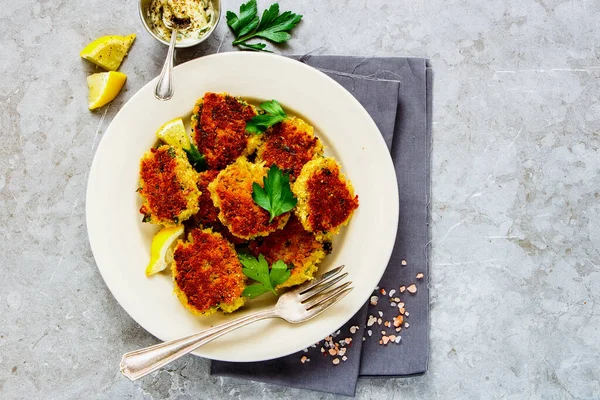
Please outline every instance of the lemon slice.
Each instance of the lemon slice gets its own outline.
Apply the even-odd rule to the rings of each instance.
[[[172,245],[184,232],[184,228],[182,224],[174,227],[167,227],[160,230],[153,238],[151,246],[151,258],[146,270],[146,275],[149,276],[166,269],[169,264],[173,261]]]
[[[109,72],[99,73],[88,76],[87,83],[90,90],[88,99],[89,103],[89,109],[95,109],[103,106],[110,102],[118,95],[126,80],[127,76],[120,72],[111,71]]]
[[[156,136],[167,144],[172,146],[181,148],[185,150],[190,150],[190,141],[185,128],[182,118],[176,118],[166,123],[160,127],[156,133]]]
[[[98,38],[89,44],[81,51],[80,56],[85,59],[109,71],[114,71],[118,69],[137,35],[133,34],[128,36],[106,36]]]

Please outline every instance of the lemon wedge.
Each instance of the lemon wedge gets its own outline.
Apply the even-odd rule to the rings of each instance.
[[[190,141],[185,128],[182,118],[176,118],[166,123],[160,127],[156,133],[156,136],[167,144],[176,147],[186,150],[190,150]]]
[[[90,90],[88,100],[89,109],[95,109],[103,106],[110,102],[118,95],[126,80],[127,76],[120,72],[111,71],[109,72],[99,73],[88,76],[87,83]]]
[[[166,269],[173,260],[172,244],[184,233],[184,229],[183,225],[174,226],[174,227],[167,227],[160,230],[153,238],[151,246],[151,258],[146,270],[146,275],[149,276]]]
[[[136,37],[135,33],[127,36],[104,36],[97,39],[90,43],[81,51],[80,56],[85,59],[109,71],[114,71],[118,69],[123,60]]]

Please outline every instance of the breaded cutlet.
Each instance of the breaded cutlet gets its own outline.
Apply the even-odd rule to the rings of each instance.
[[[203,98],[198,100],[192,112],[192,124],[193,138],[199,150],[205,157],[209,169],[219,170],[234,162],[240,156],[249,154],[253,152],[259,139],[255,136],[246,132],[246,123],[257,114],[255,108],[242,100],[224,93],[219,94],[207,92]]]
[[[143,197],[143,203],[139,211],[145,216],[143,221],[166,226],[172,226],[180,224],[198,211],[198,201],[200,194],[196,184],[197,174],[189,163],[187,156],[182,149],[167,145],[163,145],[146,152],[140,162],[140,176],[138,192]]]
[[[294,181],[300,173],[303,166],[314,157],[323,155],[323,146],[319,138],[315,136],[313,127],[309,125],[301,119],[296,117],[291,117],[275,125],[260,136],[261,142],[257,151],[257,162],[265,161],[265,166],[269,167],[274,164],[278,166],[283,171],[290,174],[291,181]]]
[[[210,229],[195,229],[190,232],[187,242],[179,241],[175,248],[173,257],[172,270],[175,286],[175,293],[186,308],[196,315],[209,315],[214,313],[219,309],[225,312],[232,312],[246,303],[242,293],[246,285],[246,277],[242,271],[242,266],[233,245],[219,234],[214,232]]]
[[[330,237],[338,233],[341,226],[347,225],[354,211],[359,205],[358,197],[354,193],[354,189],[351,183],[340,171],[340,167],[335,159],[322,157],[312,160],[305,164],[299,176],[292,186],[292,191],[298,200],[295,212],[305,229],[320,235]]]

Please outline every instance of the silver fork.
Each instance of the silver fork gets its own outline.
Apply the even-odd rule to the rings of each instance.
[[[275,305],[264,310],[258,311],[187,337],[155,345],[124,354],[120,364],[120,371],[131,380],[136,380],[189,353],[201,346],[217,338],[238,328],[259,320],[276,317],[283,319],[291,323],[300,323],[308,320],[318,315],[336,303],[348,294],[352,289],[350,281],[334,286],[348,275],[347,273],[340,274],[344,266],[340,266],[322,275],[317,278],[281,295]]]

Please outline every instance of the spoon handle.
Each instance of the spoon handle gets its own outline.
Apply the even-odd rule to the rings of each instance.
[[[160,100],[165,101],[171,99],[174,93],[173,84],[173,66],[174,54],[177,32],[174,28],[171,33],[171,39],[166,59],[164,64],[155,89],[155,97]]]

